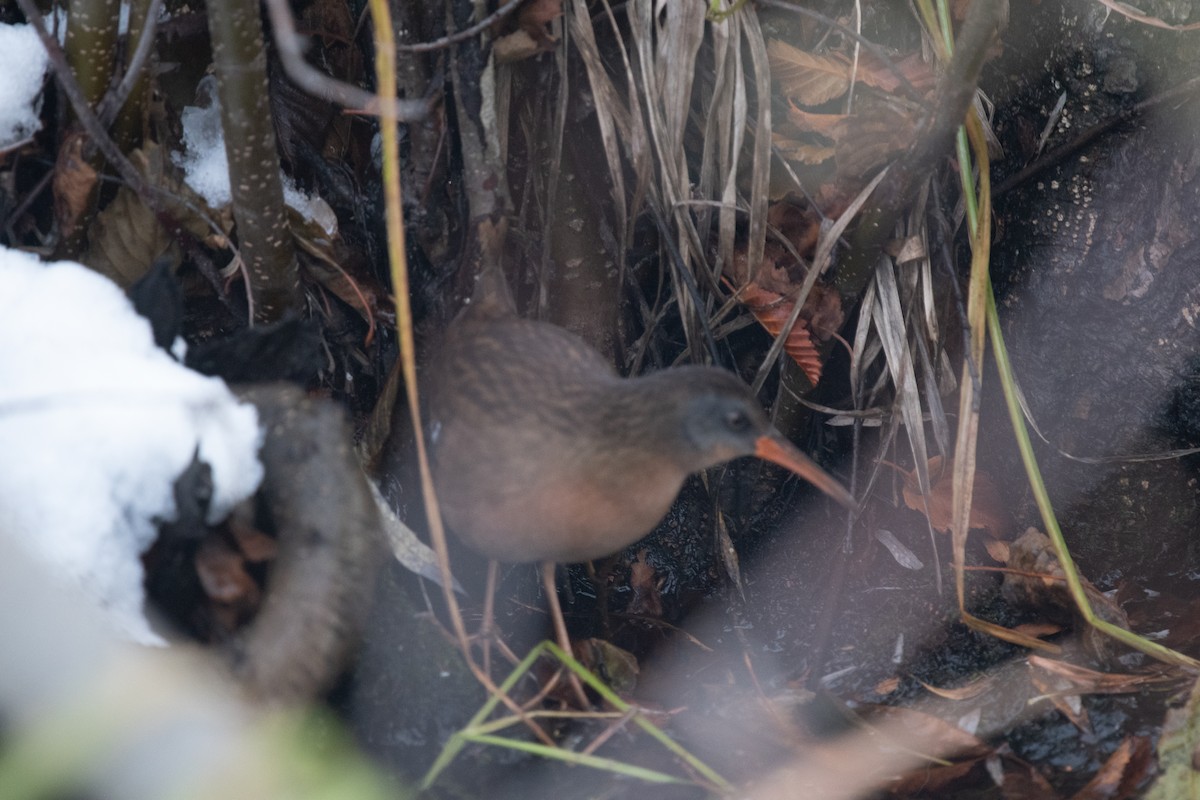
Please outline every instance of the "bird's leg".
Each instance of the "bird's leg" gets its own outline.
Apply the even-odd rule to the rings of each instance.
[[[554,561],[546,561],[541,564],[543,581],[548,599],[549,609],[559,646],[568,656],[573,654],[570,640],[558,597],[555,577],[556,565]],[[577,675],[564,665],[570,681],[580,703],[580,708],[586,710],[590,705]]]
[[[498,580],[499,562],[494,559],[489,559],[487,572],[483,616],[478,634],[482,641],[483,655],[483,670],[490,675],[490,660],[491,644],[494,628],[494,605],[495,593]]]
[[[504,641],[498,628],[495,623],[495,596],[499,580],[500,562],[489,559],[485,590],[485,596],[480,627],[471,639],[480,643],[482,651],[482,667],[485,673],[490,675],[490,653],[493,644],[498,648],[502,657],[514,667],[520,661]]]

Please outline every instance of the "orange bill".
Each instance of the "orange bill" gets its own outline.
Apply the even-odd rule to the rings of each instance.
[[[761,436],[756,441],[755,456],[786,468],[808,481],[847,508],[854,509],[856,504],[852,496],[842,485],[780,434],[776,432],[770,435]]]

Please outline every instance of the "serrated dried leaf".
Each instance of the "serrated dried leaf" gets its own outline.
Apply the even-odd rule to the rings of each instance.
[[[748,284],[739,291],[739,298],[771,336],[778,336],[791,315],[794,301],[787,297],[761,288],[754,284]],[[802,370],[813,385],[819,382],[823,367],[822,359],[814,344],[806,322],[799,318],[784,343],[784,350]]]
[[[803,105],[816,106],[841,96],[850,88],[849,66],[845,61],[832,56],[812,54],[794,47],[780,40],[770,40],[767,49],[772,75],[785,96]]]

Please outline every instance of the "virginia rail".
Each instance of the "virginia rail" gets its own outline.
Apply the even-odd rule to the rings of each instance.
[[[517,317],[509,297],[477,290],[475,298],[449,326],[429,384],[430,434],[434,481],[447,525],[478,552],[498,561],[575,563],[613,554],[647,534],[667,514],[687,475],[741,456],[754,455],[794,471],[846,506],[854,506],[848,491],[776,431],[746,386],[733,374],[714,367],[692,366],[670,369],[635,378],[622,379],[600,354],[575,335],[559,327]]]
[[[445,522],[466,543],[490,559],[483,629],[489,628],[497,562],[542,562],[542,576],[559,645],[570,654],[571,646],[556,594],[554,564],[586,561],[615,553],[648,533],[666,514],[689,474],[737,457],[754,455],[791,469],[846,506],[854,507],[850,493],[776,431],[746,386],[732,374],[714,367],[688,366],[623,380],[600,354],[575,335],[559,327],[518,317],[499,268],[483,269],[472,302],[451,322],[428,377],[429,437],[434,481]],[[578,679],[570,678],[582,708],[588,704]]]

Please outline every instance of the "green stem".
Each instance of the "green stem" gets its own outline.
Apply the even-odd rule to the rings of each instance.
[[[571,752],[538,744],[492,735],[494,730],[511,725],[518,720],[510,717],[500,721],[484,722],[500,702],[500,694],[495,694],[488,699],[462,730],[452,735],[422,780],[421,789],[428,789],[468,742],[472,742],[508,748],[605,770],[658,783],[668,782],[685,783],[682,779],[614,760]],[[530,651],[498,688],[500,693],[506,694],[529,671],[535,660],[545,653],[552,655],[574,673],[621,714],[631,714],[632,721],[707,780],[713,789],[726,793],[732,791],[732,785],[707,765],[690,753],[637,711],[633,706],[623,700],[596,676],[552,642],[544,641]]]
[[[466,739],[477,743],[498,746],[547,758],[604,770],[654,783],[687,783],[682,779],[654,770],[607,758],[550,747],[540,743],[509,739],[485,734],[466,734]]]
[[[1047,491],[1035,456],[1015,387],[1015,380],[1000,326],[993,292],[989,282],[988,291],[987,323],[993,350],[1011,423],[1028,479],[1046,531],[1052,542],[1063,571],[1067,586],[1078,609],[1088,623],[1102,632],[1135,649],[1164,662],[1193,668],[1200,667],[1200,662],[1142,637],[1100,618],[1094,613],[1066,544]]]

